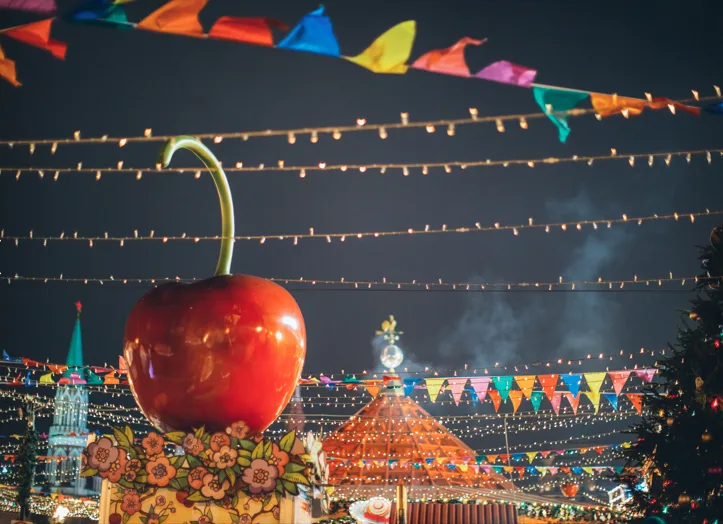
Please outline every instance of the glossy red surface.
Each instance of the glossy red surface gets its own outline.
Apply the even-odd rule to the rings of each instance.
[[[152,424],[162,431],[186,431],[203,426],[210,431],[222,431],[233,422],[245,421],[253,431],[263,431],[275,420],[289,401],[300,377],[306,350],[306,338],[303,317],[293,297],[282,287],[268,280],[252,276],[235,275],[214,277],[194,284],[173,283],[162,285],[146,294],[133,308],[126,323],[124,349],[131,389],[140,408]]]
[[[563,495],[567,497],[575,497],[579,490],[579,485],[572,483],[568,483],[561,485],[560,489]]]

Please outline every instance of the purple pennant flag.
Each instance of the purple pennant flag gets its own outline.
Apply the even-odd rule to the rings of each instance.
[[[515,64],[504,60],[490,64],[474,75],[475,77],[496,82],[516,85],[529,88],[536,77],[537,71],[533,69]]]
[[[0,0],[0,8],[38,13],[39,14],[54,14],[57,10],[55,0]]]

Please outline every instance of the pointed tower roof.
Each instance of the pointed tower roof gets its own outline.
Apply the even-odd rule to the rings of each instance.
[[[405,484],[412,490],[434,492],[438,488],[451,491],[471,492],[484,490],[515,489],[509,480],[487,468],[480,468],[475,461],[475,452],[412,400],[404,395],[402,380],[391,380],[373,400],[324,440],[323,444],[330,466],[329,483],[336,486],[365,487]]]
[[[80,317],[82,310],[82,306],[81,302],[77,302],[76,305],[77,315],[70,343],[66,364],[69,367],[63,375],[67,377],[74,371],[84,366],[83,361],[82,339]]]

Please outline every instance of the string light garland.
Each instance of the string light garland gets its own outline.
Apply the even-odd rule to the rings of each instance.
[[[454,136],[457,126],[476,124],[494,123],[498,132],[505,132],[504,122],[513,121],[519,123],[521,129],[527,129],[529,120],[547,118],[547,113],[543,112],[486,116],[480,116],[477,108],[469,108],[469,117],[428,121],[410,121],[408,112],[400,112],[400,121],[380,124],[369,124],[365,118],[357,118],[353,125],[317,127],[307,127],[291,129],[273,129],[220,133],[178,133],[189,135],[201,140],[211,140],[217,144],[228,139],[239,139],[246,141],[252,138],[286,136],[289,144],[295,144],[298,136],[308,135],[311,143],[318,143],[320,135],[328,135],[336,141],[342,138],[343,133],[376,131],[381,139],[387,139],[389,129],[424,129],[430,134],[435,132],[437,128],[446,128],[447,136]],[[16,146],[28,146],[28,150],[32,155],[38,145],[50,145],[52,154],[56,152],[59,145],[100,144],[115,144],[119,147],[141,142],[164,142],[178,135],[154,135],[152,128],[145,128],[142,136],[112,137],[105,135],[98,137],[83,137],[80,130],[75,131],[72,138],[0,140],[0,145],[12,148]],[[697,90],[692,98],[671,101],[671,106],[675,103],[705,102],[720,99],[720,89],[713,85],[717,96],[700,97]],[[594,108],[578,108],[564,111],[554,111],[554,115],[579,116],[596,113]],[[675,113],[673,106],[670,112]]]
[[[605,287],[609,289],[617,288],[622,289],[626,286],[639,287],[660,286],[679,283],[683,287],[688,282],[697,282],[703,278],[698,276],[686,277],[674,277],[671,272],[668,277],[640,279],[636,276],[631,279],[607,280],[600,277],[596,280],[565,281],[562,276],[555,282],[474,283],[464,282],[447,282],[443,280],[420,282],[415,280],[409,281],[376,280],[316,279],[270,277],[267,279],[278,283],[311,286],[342,286],[356,290],[370,289],[374,286],[392,290],[415,288],[429,291],[435,289],[439,289],[463,292],[508,291],[549,290],[564,288],[573,291],[582,286]],[[185,278],[177,277],[152,277],[134,278],[110,276],[106,278],[96,277],[65,277],[62,273],[56,277],[29,277],[16,274],[12,276],[0,276],[0,281],[9,284],[16,282],[26,282],[49,283],[49,282],[114,284],[124,285],[129,284],[160,284],[170,282],[193,282],[204,279],[200,277]]]
[[[443,169],[445,174],[451,174],[455,168],[463,170],[475,167],[498,167],[525,166],[532,168],[542,165],[555,165],[569,163],[583,163],[591,167],[595,162],[613,160],[624,160],[633,168],[637,160],[645,160],[651,168],[655,163],[655,159],[663,158],[666,166],[670,166],[673,158],[684,157],[687,163],[691,163],[694,157],[704,157],[708,164],[712,164],[713,153],[723,156],[723,148],[645,153],[619,154],[615,148],[611,148],[611,153],[604,155],[575,155],[568,157],[551,157],[528,159],[519,159],[434,162],[343,164],[330,165],[325,162],[306,166],[287,166],[282,160],[275,165],[243,166],[242,162],[237,162],[235,167],[224,167],[225,173],[293,172],[298,173],[299,178],[305,178],[309,173],[318,172],[330,173],[335,171],[346,172],[350,170],[365,173],[371,170],[379,170],[380,174],[384,174],[389,170],[400,171],[406,178],[412,174],[412,169],[420,169],[421,175],[428,175],[432,168]],[[159,164],[152,168],[147,167],[135,168],[123,167],[123,161],[119,161],[116,167],[85,168],[81,161],[74,168],[52,167],[0,167],[0,175],[9,174],[19,181],[23,179],[22,175],[37,174],[42,180],[47,176],[54,181],[58,181],[61,174],[93,174],[96,181],[101,181],[104,173],[134,174],[136,180],[142,180],[144,174],[193,174],[195,179],[200,179],[203,172],[196,167],[174,167],[164,168]]]
[[[497,222],[488,227],[477,221],[473,227],[457,227],[449,228],[445,223],[440,227],[432,227],[425,225],[423,229],[408,228],[403,230],[342,232],[317,233],[314,228],[309,228],[309,233],[298,233],[282,235],[259,235],[233,236],[234,241],[257,241],[263,245],[270,240],[290,241],[297,246],[300,240],[315,239],[323,239],[329,243],[337,239],[342,243],[353,239],[426,235],[453,234],[499,231],[510,231],[517,237],[522,230],[543,230],[547,233],[554,231],[580,231],[586,226],[591,226],[594,230],[611,228],[613,224],[636,224],[640,226],[644,223],[653,221],[688,220],[693,224],[698,217],[723,215],[723,210],[714,210],[706,209],[702,211],[651,215],[645,216],[632,216],[625,213],[618,218],[596,219],[588,219],[569,222],[537,223],[530,217],[526,223],[513,225],[501,224]],[[56,236],[38,235],[31,229],[27,235],[6,235],[3,228],[0,232],[0,243],[4,240],[12,242],[18,247],[21,242],[39,242],[46,246],[51,242],[64,242],[81,243],[92,249],[96,243],[117,243],[122,247],[128,242],[153,242],[163,244],[177,241],[197,243],[203,241],[221,241],[226,238],[222,236],[191,236],[184,233],[180,235],[156,235],[155,229],[144,235],[135,230],[132,236],[109,235],[106,231],[103,235],[90,236],[80,234],[76,231],[67,235],[63,232]]]

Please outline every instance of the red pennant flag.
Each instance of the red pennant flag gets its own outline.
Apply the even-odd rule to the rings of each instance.
[[[421,56],[413,63],[411,67],[422,70],[457,76],[469,77],[471,74],[465,60],[464,51],[467,45],[473,45],[478,46],[484,43],[487,39],[479,40],[465,37],[449,48],[433,50]]]
[[[2,33],[21,42],[44,49],[52,53],[56,58],[64,60],[67,49],[67,44],[50,38],[51,26],[54,19],[50,18],[42,21],[32,23],[2,31]]]
[[[614,389],[617,396],[620,396],[622,390],[631,372],[632,371],[618,371],[608,372],[613,384]]]
[[[18,87],[22,85],[17,79],[16,74],[15,62],[12,60],[6,58],[3,52],[2,48],[0,48],[0,77],[4,78],[12,84],[13,86]]]
[[[634,373],[645,382],[650,383],[655,375],[657,370],[654,368],[643,369],[635,370]]]
[[[276,19],[261,17],[237,17],[225,16],[218,19],[210,29],[208,36],[212,38],[224,39],[270,47],[274,45],[273,40],[272,29],[288,30],[288,26],[283,22]]]
[[[580,398],[581,396],[579,395],[576,397],[571,394],[573,393],[566,392],[565,394],[572,408],[575,415],[577,414]]]
[[[700,115],[700,108],[698,107],[690,106],[679,103],[666,98],[662,98],[656,97],[651,100],[648,105],[651,109],[662,109],[669,108],[674,113],[676,109],[679,109],[694,115]]]
[[[630,401],[631,402],[638,413],[639,414],[641,414],[642,410],[642,394],[640,393],[628,393],[627,396]]]
[[[548,399],[552,402],[558,380],[559,376],[558,374],[553,374],[549,375],[539,375],[538,378],[542,387],[542,388]]]

